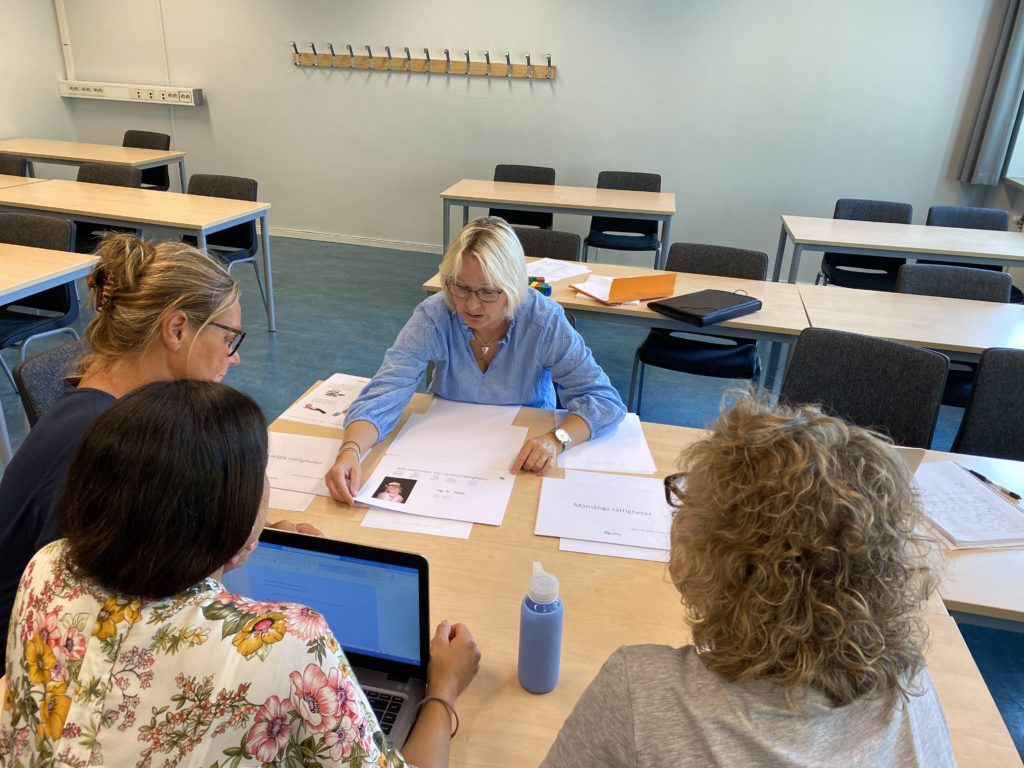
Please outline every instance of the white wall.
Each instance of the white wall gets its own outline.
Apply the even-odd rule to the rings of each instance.
[[[625,4],[617,0],[491,1],[247,0],[66,0],[78,78],[202,86],[209,104],[200,109],[79,101],[68,104],[80,140],[118,142],[126,126],[171,131],[176,147],[188,151],[187,169],[257,177],[275,229],[434,246],[440,242],[440,190],[462,177],[488,178],[499,161],[555,166],[560,184],[592,185],[600,169],[658,171],[679,202],[673,238],[775,250],[780,213],[830,216],[837,196],[870,197],[912,202],[919,222],[933,203],[1010,205],[1005,193],[954,181],[1006,0],[862,0],[648,0]],[[290,65],[289,41],[357,47],[430,49],[436,59],[444,47],[482,59],[482,51],[552,53],[559,70],[557,83],[302,69]],[[582,231],[587,223],[577,217],[558,217],[556,227]],[[813,277],[816,258],[806,259],[801,279]]]

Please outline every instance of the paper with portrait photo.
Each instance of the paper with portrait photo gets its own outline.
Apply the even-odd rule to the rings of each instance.
[[[279,418],[304,423],[335,427],[342,427],[349,406],[371,379],[340,373],[335,373],[287,409]]]
[[[367,509],[361,526],[369,528],[391,530],[455,538],[468,539],[471,533],[473,524],[468,522],[429,517],[380,509]]]
[[[269,459],[267,467],[267,474],[271,487],[323,496],[330,496],[324,480],[324,476],[333,464],[342,439],[305,436],[271,431],[269,435]]]
[[[356,501],[375,507],[417,515],[493,525],[500,525],[516,478],[507,469],[451,463],[386,454],[381,460],[356,497]]]
[[[565,469],[646,474],[653,474],[657,469],[642,429],[638,414],[628,413],[615,429],[606,434],[571,447],[558,456],[558,467]],[[559,424],[568,412],[564,411],[556,411],[556,418]]]

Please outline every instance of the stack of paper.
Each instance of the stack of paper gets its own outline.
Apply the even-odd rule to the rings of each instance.
[[[366,378],[336,373],[318,386],[314,390],[291,406],[282,414],[281,418],[298,422],[342,428],[348,407],[370,380]]]
[[[558,467],[568,470],[583,470],[645,474],[653,474],[657,469],[642,429],[638,415],[629,413],[615,429],[608,433],[575,446],[558,456]],[[556,417],[559,424],[568,411],[558,411]]]
[[[565,471],[565,479],[547,478],[543,479],[535,531],[537,535],[562,537],[561,549],[565,550],[632,558],[664,561],[668,559],[669,533],[673,509],[665,502],[662,479]]]
[[[578,262],[542,258],[527,264],[528,275],[544,277],[546,282],[550,283],[590,273],[589,268]]]
[[[915,475],[925,513],[952,548],[1004,547],[1024,545],[1024,510],[1004,498],[997,487],[986,484],[985,480],[952,462],[922,463]]]

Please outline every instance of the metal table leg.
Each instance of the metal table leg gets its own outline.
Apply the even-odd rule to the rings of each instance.
[[[663,220],[661,230],[661,250],[655,266],[656,269],[664,269],[667,262],[668,252],[671,246],[672,217],[668,217]]]
[[[803,248],[803,244],[794,244],[791,259],[788,282],[791,283],[796,283],[797,274],[800,260]]]
[[[442,252],[446,251],[450,240],[450,212],[451,202],[447,199],[443,200]]]
[[[266,293],[266,307],[268,327],[268,331],[272,332],[276,331],[276,321],[271,260],[270,240],[267,216],[265,211],[259,218],[261,237],[261,244],[264,275],[264,285]]]
[[[781,274],[781,270],[784,257],[785,246],[787,239],[787,234],[784,224],[781,228],[772,278],[773,282],[778,282]]]

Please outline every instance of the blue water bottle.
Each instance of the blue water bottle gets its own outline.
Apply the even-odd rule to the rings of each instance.
[[[544,571],[540,562],[534,562],[527,595],[521,603],[518,672],[519,683],[527,690],[534,693],[547,693],[557,685],[559,675],[563,612],[563,606],[559,596],[559,583],[556,577]]]

